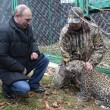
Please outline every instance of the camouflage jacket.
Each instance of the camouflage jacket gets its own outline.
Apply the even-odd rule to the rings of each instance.
[[[63,56],[63,61],[68,62],[72,60],[81,60],[87,62],[87,61],[91,63],[94,66],[98,64],[102,59],[105,52],[105,47],[103,42],[102,35],[99,29],[99,28],[87,25],[89,26],[89,31],[86,31],[86,29],[84,27],[77,31],[69,31],[68,28],[68,24],[61,30],[59,42],[62,56]]]

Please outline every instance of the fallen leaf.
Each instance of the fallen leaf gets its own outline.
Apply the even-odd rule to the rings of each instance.
[[[0,110],[4,108],[6,105],[2,106],[1,105]]]
[[[6,100],[5,102],[1,102],[0,105],[0,106],[4,106],[2,105],[6,104]]]
[[[57,110],[52,107],[50,107],[50,110]]]
[[[48,101],[44,101],[45,103],[45,110],[56,110],[54,108],[49,106]]]
[[[50,88],[50,84],[47,84],[46,86],[45,84],[45,88]]]
[[[57,101],[58,104],[62,104],[64,101],[65,100],[61,100]]]
[[[46,110],[50,110],[50,105],[49,107],[48,101],[44,101],[45,103],[45,108]]]
[[[51,107],[58,108],[59,105],[58,102],[55,102],[51,105],[53,106]]]
[[[47,97],[47,95],[43,94],[42,97],[44,99],[48,98]]]
[[[35,96],[34,92],[30,91],[28,94],[30,98],[31,97]]]
[[[57,95],[58,95],[58,93],[55,89],[54,91],[53,89],[52,94]]]
[[[0,105],[0,110],[4,108],[7,104],[7,101],[3,101],[5,102],[1,102]]]
[[[38,99],[39,102],[42,102],[42,99]]]

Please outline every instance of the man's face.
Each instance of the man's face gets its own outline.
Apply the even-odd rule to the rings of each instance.
[[[69,28],[72,29],[77,30],[81,28],[82,22],[81,20],[80,23],[71,23],[69,24]]]
[[[32,16],[31,12],[27,11],[26,11],[22,14],[24,15],[19,15],[18,18],[18,24],[23,28],[27,28],[32,18]]]

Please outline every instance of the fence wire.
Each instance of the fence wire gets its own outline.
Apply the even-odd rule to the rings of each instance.
[[[59,45],[58,41],[59,41],[60,32],[62,28],[66,23],[67,18],[68,14],[68,10],[72,7],[70,6],[75,6],[74,3],[61,3],[61,0],[10,0],[0,0],[0,14],[1,12],[0,20],[0,24],[1,28],[4,24],[8,23],[8,21],[12,15],[13,13],[14,6],[16,5],[15,2],[16,1],[17,1],[17,4],[24,4],[28,5],[31,9],[33,14],[32,24],[34,32],[34,36],[36,40],[38,43],[40,50],[46,54],[50,55],[53,61],[59,63],[61,58],[61,54],[60,52]],[[110,12],[108,11],[103,11],[105,12],[100,12],[92,14],[90,16],[96,23],[99,26],[105,31],[109,33],[110,31],[110,22],[106,22],[106,21],[110,21]],[[110,38],[110,36],[107,36],[107,38]]]

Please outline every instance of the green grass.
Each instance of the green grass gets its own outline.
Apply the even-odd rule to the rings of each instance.
[[[69,88],[65,88],[63,91],[62,89],[60,90],[52,89],[50,86],[52,78],[53,77],[48,76],[44,76],[41,82],[42,85],[46,88],[46,92],[42,94],[37,93],[33,93],[32,91],[30,98],[22,99],[12,100],[8,100],[4,99],[2,95],[0,95],[0,106],[0,110],[101,110],[99,106],[99,109],[96,105],[95,106],[93,100],[91,103],[91,101],[87,103],[82,104],[78,102],[76,96],[76,92],[79,91],[75,88],[71,86]],[[46,109],[48,108],[44,105],[47,103],[48,103],[48,106],[52,108],[54,109]],[[54,103],[57,103],[58,105],[57,107],[53,107]],[[4,102],[7,101],[4,105],[1,104]],[[2,107],[4,108],[1,109],[1,107]]]

